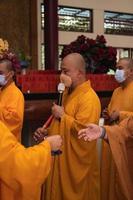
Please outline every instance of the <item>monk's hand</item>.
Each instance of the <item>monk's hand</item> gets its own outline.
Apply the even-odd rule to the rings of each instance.
[[[105,120],[109,120],[110,118],[109,112],[107,108],[105,108],[102,113],[102,116]]]
[[[82,138],[85,140],[83,141],[92,141],[97,139],[101,137],[102,133],[102,127],[99,126],[95,124],[89,124],[87,128],[83,129],[78,132],[78,137],[79,139]]]
[[[54,103],[53,102],[52,111],[53,116],[57,119],[60,119],[64,114],[64,108],[63,107],[58,105]]]
[[[51,147],[52,152],[53,151],[55,151],[59,150],[62,144],[62,139],[60,135],[55,135],[51,136],[46,137],[46,139],[45,140],[49,142]]]
[[[114,122],[119,120],[120,112],[116,110],[112,112],[110,116],[110,122]]]
[[[45,136],[47,135],[47,129],[45,129],[41,127],[39,128],[34,132],[33,137],[36,143],[39,143],[43,141]]]

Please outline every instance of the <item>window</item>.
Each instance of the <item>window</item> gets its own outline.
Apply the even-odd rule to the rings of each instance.
[[[83,8],[76,8],[64,6],[59,6],[58,9],[58,20],[59,18],[58,27],[59,31],[68,31],[85,32],[92,32],[92,10]],[[39,69],[45,69],[45,52],[44,41],[42,41],[41,44],[41,68]],[[41,22],[42,34],[45,26],[45,14],[44,5],[45,4],[41,3]],[[58,51],[59,53],[59,68],[60,70],[60,66],[61,60],[60,55],[62,51],[63,45],[59,45]]]
[[[75,8],[63,6],[59,6],[58,9],[58,16],[59,20],[58,27],[60,31],[68,31],[85,32],[92,32],[92,10],[83,8]],[[41,21],[42,29],[44,29],[44,15],[45,17],[44,10],[44,4],[41,4]]]
[[[80,8],[76,8],[60,6],[58,8],[59,24],[59,30],[62,31],[68,31],[85,32],[92,32],[92,11],[87,9]]]
[[[41,44],[41,70],[45,69],[45,45],[43,44]],[[63,48],[65,46],[63,45],[58,45],[58,55],[59,59],[57,60],[59,60],[58,67],[59,65],[58,69],[60,70],[60,66],[61,60],[60,56]]]
[[[41,44],[41,70],[44,70],[45,68],[45,48],[44,44]]]
[[[104,29],[106,34],[110,34],[125,35],[133,35],[133,14],[129,14],[123,13],[113,12],[105,11],[104,14]]]
[[[131,48],[117,48],[117,60],[118,60],[123,57],[128,57],[133,59],[133,49]]]
[[[44,28],[44,4],[41,4],[41,26],[43,30]]]

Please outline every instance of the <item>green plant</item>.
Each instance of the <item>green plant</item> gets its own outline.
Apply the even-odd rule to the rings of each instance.
[[[19,57],[21,68],[27,68],[31,63],[31,58],[28,54],[27,56],[22,50],[20,53],[19,51],[19,55],[18,53]]]

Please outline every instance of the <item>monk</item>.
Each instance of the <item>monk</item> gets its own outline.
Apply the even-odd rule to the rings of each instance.
[[[24,98],[22,92],[19,90],[15,84],[14,79],[15,74],[17,66],[17,60],[14,60],[14,54],[7,52],[3,52],[3,54],[0,54],[0,119],[9,129],[14,135],[17,139],[19,141],[21,141],[21,132],[23,123],[24,105]],[[12,195],[12,191],[10,191],[10,187],[9,189],[6,184],[0,182],[1,188],[1,195],[2,199],[4,195],[5,198],[5,194],[8,198],[10,195],[10,200],[13,200]]]
[[[129,58],[121,58],[117,64],[116,66],[117,70],[116,69],[115,79],[120,83],[120,87],[116,88],[114,91],[109,104],[108,107],[108,109],[104,114],[105,119],[110,120],[110,122],[113,122],[119,120],[119,115],[121,115],[126,111],[133,111],[133,95],[131,91],[132,91],[133,87],[133,59]]]
[[[92,124],[88,125],[88,128],[80,130],[78,134],[79,139],[83,137],[85,141],[92,141],[99,138],[103,138],[107,143],[111,151],[112,155],[115,165],[115,181],[113,195],[114,195],[113,200],[132,200],[133,198],[133,146],[133,113],[129,113],[132,117],[127,118],[120,123],[119,125],[109,126],[100,127],[94,124]]]
[[[9,129],[15,136],[20,142],[21,138],[21,132],[23,123],[24,105],[24,98],[22,93],[16,86],[13,78],[15,74],[15,66],[14,62],[7,58],[6,59],[2,57],[1,59],[0,57],[0,119]],[[7,52],[7,54],[6,57],[8,54]]]
[[[116,80],[120,83],[120,87],[114,90],[110,103],[109,102],[108,110],[104,111],[104,115],[103,115],[108,123],[111,124],[120,123],[118,122],[122,119],[125,114],[125,112],[133,112],[133,64],[133,60],[129,58],[123,58],[118,61],[118,62],[116,66],[117,68],[115,76]],[[101,199],[104,200],[114,200],[115,198],[115,188],[114,190],[116,177],[115,176],[115,166],[108,144],[105,142],[103,142],[102,156],[101,173],[101,195],[102,193]]]
[[[0,178],[1,182],[5,184],[7,188],[9,188],[11,192],[12,190],[11,197],[8,192],[4,197],[2,192],[2,195],[1,192],[1,184],[0,187],[0,200],[10,200],[11,198],[14,200],[40,200],[41,186],[42,184],[45,180],[49,173],[51,165],[51,150],[57,150],[60,148],[62,141],[61,137],[58,135],[53,136],[45,138],[43,142],[38,145],[32,147],[26,148],[19,143],[15,137],[4,124],[0,121]]]
[[[49,135],[60,134],[64,139],[62,150],[62,155],[59,157],[55,157],[52,170],[46,182],[46,195],[41,199],[50,200],[48,199],[57,200],[89,200],[87,199],[95,200],[99,200],[99,176],[98,157],[97,153],[96,142],[94,141],[88,145],[86,142],[77,139],[77,134],[80,129],[90,122],[98,123],[101,109],[100,102],[95,92],[91,87],[90,80],[86,81],[85,62],[83,58],[79,53],[73,53],[66,56],[62,61],[61,66],[62,74],[67,77],[71,79],[71,86],[65,90],[63,98],[62,106],[57,105],[54,103],[52,108],[52,112],[54,119],[51,125],[47,131]],[[36,133],[36,137],[41,133],[40,129]]]

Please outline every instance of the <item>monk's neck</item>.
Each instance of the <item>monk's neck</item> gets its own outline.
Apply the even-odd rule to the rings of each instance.
[[[9,86],[13,81],[13,79],[12,79],[9,81],[8,82],[5,86],[1,87],[1,90],[3,90]]]
[[[85,82],[86,82],[86,79],[81,79],[83,80],[79,80],[81,81],[71,87],[69,90],[69,94],[70,93],[76,89],[77,87],[81,85]]]
[[[125,81],[121,84],[122,89],[126,88],[132,81],[133,83],[133,79],[129,79]]]

